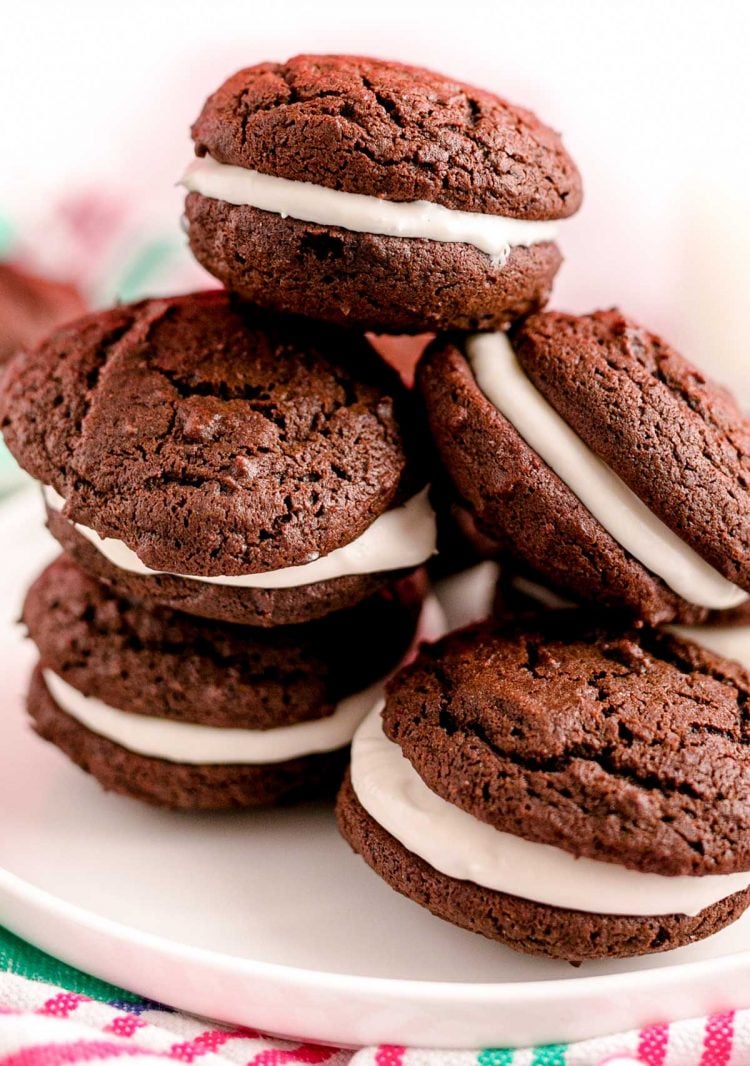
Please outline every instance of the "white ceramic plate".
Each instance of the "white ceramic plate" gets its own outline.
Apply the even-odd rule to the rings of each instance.
[[[97,785],[29,731],[21,707],[34,652],[15,624],[26,585],[57,550],[41,527],[41,507],[35,493],[26,492],[0,507],[0,900],[0,921],[16,933],[75,966],[144,995],[196,1013],[289,1036],[350,1045],[381,1042],[442,1047],[497,1046],[582,1039],[671,1017],[684,1017],[750,1002],[750,917],[701,944],[646,960],[574,967],[524,957],[446,924],[389,890],[337,837],[331,810],[320,805],[275,812],[199,817],[158,812],[101,792]]]

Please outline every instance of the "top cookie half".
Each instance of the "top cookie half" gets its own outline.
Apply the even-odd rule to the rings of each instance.
[[[265,63],[239,71],[210,96],[192,129],[197,159],[185,177],[190,242],[197,259],[233,291],[261,305],[386,332],[500,328],[545,302],[561,259],[555,240],[558,221],[574,213],[582,200],[580,176],[557,134],[531,114],[499,97],[423,69],[379,60],[346,56],[299,56],[283,64]]]

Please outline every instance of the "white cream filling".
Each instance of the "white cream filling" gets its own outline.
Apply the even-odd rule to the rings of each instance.
[[[750,670],[750,625],[726,626],[717,625],[693,626],[674,625],[666,627],[669,631],[682,638],[690,640],[726,658],[737,662],[745,668]]]
[[[59,707],[86,728],[134,753],[167,761],[193,765],[272,764],[299,757],[336,750],[349,744],[359,723],[382,697],[383,682],[379,681],[367,689],[341,701],[329,717],[266,730],[212,727],[131,713],[114,708],[95,698],[85,696],[49,669],[44,669],[43,675],[46,686]]]
[[[426,488],[405,503],[382,514],[357,538],[348,544],[307,563],[264,573],[225,576],[173,575],[185,579],[228,587],[272,589],[292,588],[347,576],[408,568],[419,565],[432,556],[436,549],[436,522]],[[149,569],[123,541],[115,538],[102,538],[92,528],[73,522],[76,530],[118,568],[142,576],[154,576],[165,572]],[[52,487],[43,486],[45,502],[52,510],[62,511],[65,501]]]
[[[620,545],[687,602],[712,609],[729,609],[748,599],[748,593],[725,578],[666,526],[610,468],[591,451],[534,386],[521,367],[506,335],[502,333],[473,334],[466,342],[466,353],[479,387],[487,398],[508,420],[526,442],[569,488],[580,501]]]
[[[127,712],[109,706],[99,699],[85,696],[49,669],[43,669],[43,678],[52,697],[60,708],[89,730],[135,753],[171,762],[195,765],[272,764],[299,757],[336,750],[349,744],[357,728],[368,713],[382,705],[386,679],[380,679],[366,689],[343,699],[328,717],[265,730],[212,727]],[[403,661],[407,662],[420,642],[436,640],[446,632],[447,622],[436,597],[428,595],[423,604],[413,642]]]
[[[534,842],[497,830],[431,792],[396,744],[384,735],[381,719],[381,703],[368,714],[352,740],[351,779],[355,795],[368,814],[411,852],[443,874],[535,902],[591,913],[642,916],[673,914],[692,915],[750,885],[750,872],[722,875],[672,877],[635,871],[612,863],[576,857],[558,847]]]
[[[235,205],[244,205],[318,225],[338,227],[354,232],[473,245],[502,265],[514,246],[527,246],[557,239],[557,223],[553,221],[533,221],[480,213],[455,210],[428,201],[396,202],[374,196],[345,192],[303,181],[292,180],[261,173],[242,167],[220,163],[209,156],[194,160],[188,167],[180,183],[188,190]]]

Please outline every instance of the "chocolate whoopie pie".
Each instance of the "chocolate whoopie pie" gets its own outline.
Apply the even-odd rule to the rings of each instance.
[[[582,199],[580,176],[557,135],[530,113],[497,96],[423,69],[360,56],[300,56],[282,63],[263,63],[237,72],[209,97],[191,130],[198,159],[182,179],[188,191],[185,210],[191,247],[197,259],[229,289],[262,306],[387,333],[503,328],[519,316],[544,305],[562,258],[555,242],[558,221],[575,213]]]
[[[707,936],[739,917],[750,902],[750,743],[746,711],[750,672],[699,646],[658,631],[607,629],[582,612],[551,612],[533,622],[470,627],[422,649],[417,659],[391,679],[382,716],[374,709],[354,736],[350,773],[340,791],[337,811],[340,830],[356,852],[395,889],[452,923],[500,941],[519,951],[574,961],[666,951]]]
[[[551,588],[582,602],[625,611],[652,624],[673,621],[699,622],[713,610],[729,610],[747,602],[750,588],[750,423],[727,393],[707,379],[661,339],[614,310],[577,317],[555,312],[533,315],[511,332],[439,338],[426,353],[416,375],[437,450],[456,490],[482,533],[536,571]]]
[[[208,292],[123,306],[84,318],[54,334],[34,352],[18,354],[3,379],[0,418],[6,442],[22,466],[44,485],[51,531],[79,564],[122,594],[208,617],[257,625],[294,624],[354,605],[427,559],[435,548],[434,518],[413,453],[408,398],[395,373],[377,357],[361,334],[241,306],[224,292]]]
[[[395,667],[413,641],[421,600],[413,577],[347,611],[300,626],[258,629],[199,619],[164,609],[152,609],[117,598],[106,586],[85,574],[73,561],[62,555],[41,574],[27,595],[22,617],[41,657],[32,679],[27,707],[37,731],[108,789],[152,804],[177,809],[205,810],[270,804],[334,790],[341,778],[354,728],[378,697],[369,689]]]

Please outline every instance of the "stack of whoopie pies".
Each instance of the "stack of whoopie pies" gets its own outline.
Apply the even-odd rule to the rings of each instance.
[[[342,834],[384,880],[437,915],[521,950],[576,961],[665,950],[706,936],[738,918],[750,900],[750,425],[730,398],[660,339],[614,310],[577,317],[543,310],[561,260],[555,233],[581,202],[581,178],[556,133],[506,100],[418,68],[356,57],[306,56],[241,70],[210,96],[192,130],[197,158],[185,174],[187,231],[194,255],[228,290],[144,302],[85,317],[14,360],[4,377],[0,414],[8,447],[44,488],[48,526],[65,550],[29,591],[23,617],[41,655],[28,698],[36,729],[109,788],[170,807],[196,809],[272,803],[335,787],[354,743],[336,811]],[[493,616],[428,644],[398,670],[416,637],[426,564],[437,544],[434,508],[441,517],[445,573],[476,552],[502,560]],[[365,333],[434,333],[409,392],[373,348]]]
[[[261,804],[336,788],[355,727],[377,699],[376,685],[399,663],[414,639],[421,596],[414,570],[434,551],[435,525],[409,426],[409,400],[398,379],[358,333],[258,310],[218,291],[128,305],[81,319],[13,362],[4,381],[3,424],[8,446],[43,487],[49,528],[67,553],[44,573],[28,594],[23,616],[41,655],[28,703],[36,729],[109,788],[170,807],[202,810]]]

